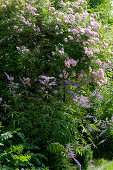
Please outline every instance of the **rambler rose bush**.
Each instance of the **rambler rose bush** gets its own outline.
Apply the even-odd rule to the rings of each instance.
[[[37,1],[2,1],[0,7],[1,31],[0,40],[1,45],[0,56],[1,80],[0,88],[3,89],[0,95],[1,118],[4,124],[6,123],[9,128],[14,129],[20,127],[27,138],[27,142],[23,139],[25,145],[30,146],[26,150],[33,150],[33,154],[31,158],[33,165],[39,168],[46,165],[51,169],[71,168],[71,163],[81,168],[87,169],[88,164],[92,158],[92,153],[91,146],[95,146],[98,142],[102,143],[102,141],[95,142],[98,137],[102,135],[103,130],[107,130],[111,122],[111,114],[109,114],[109,121],[105,121],[109,111],[103,112],[101,111],[104,100],[102,99],[101,107],[97,100],[101,97],[99,92],[101,88],[104,92],[108,86],[111,87],[112,75],[112,57],[113,53],[112,42],[112,29],[107,26],[103,26],[102,23],[97,21],[96,14],[89,14],[87,10],[87,1],[81,0],[72,2],[68,1],[60,1],[57,10],[52,2],[43,0]],[[37,152],[41,153],[46,157],[42,160],[38,159]],[[111,100],[108,94],[108,100]]]
[[[100,87],[105,84],[107,83],[106,74],[104,68],[107,64],[109,68],[112,62],[106,59],[109,58],[112,53],[111,49],[112,47],[110,43],[108,48],[108,40],[104,40],[103,37],[104,33],[108,30],[108,28],[101,25],[101,23],[97,23],[95,18],[96,16],[95,14],[90,16],[86,10],[87,10],[86,1],[70,2],[65,3],[62,1],[59,3],[61,4],[61,8],[57,11],[54,12],[55,8],[52,12],[52,10],[54,8],[50,7],[49,9],[53,18],[56,22],[55,31],[56,29],[56,38],[60,39],[59,40],[59,43],[56,48],[57,52],[55,56],[59,57],[58,63],[59,71],[61,72],[59,75],[60,78],[68,79],[70,76],[74,76],[80,82],[89,70],[89,76],[93,77],[93,81]],[[63,62],[61,63],[60,61],[64,61],[64,64]]]

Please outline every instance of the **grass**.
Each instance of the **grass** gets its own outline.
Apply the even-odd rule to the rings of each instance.
[[[106,160],[102,158],[103,159],[94,160],[93,164],[95,167],[96,168],[92,168],[90,165],[88,169],[89,170],[113,170],[113,161]]]

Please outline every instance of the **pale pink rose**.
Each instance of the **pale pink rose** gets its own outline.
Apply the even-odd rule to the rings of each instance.
[[[68,2],[67,0],[66,5],[68,5],[69,7],[70,4],[69,0]]]
[[[81,79],[83,76],[83,74],[79,74],[78,78],[78,82],[79,81],[83,80]]]
[[[104,78],[104,73],[103,69],[99,69],[98,72],[98,76],[100,80],[103,80]]]
[[[108,47],[108,43],[105,43],[103,40],[104,47],[107,48]]]
[[[81,40],[77,39],[76,42],[81,42]]]
[[[90,50],[86,50],[85,53],[89,58],[92,56],[93,56],[93,52]]]
[[[64,78],[65,79],[69,78],[68,77],[65,73]]]
[[[103,64],[102,63],[100,59],[97,59],[96,63],[99,65]]]
[[[16,49],[18,50],[22,49],[21,48],[17,46]]]
[[[31,86],[30,82],[30,78],[22,78],[24,79],[24,83],[28,85],[29,86]]]
[[[38,32],[40,32],[40,28],[38,26],[37,31]]]
[[[61,49],[59,52],[61,55],[64,55],[64,50]]]
[[[14,26],[14,29],[18,29],[18,26]]]
[[[72,29],[73,35],[78,34],[80,32],[76,29]]]
[[[62,73],[58,76],[61,78],[63,78],[63,74]]]
[[[87,20],[86,19],[89,15],[87,11],[83,12],[83,17],[82,15],[83,19]]]
[[[63,40],[66,42],[68,42],[68,39],[66,38]]]
[[[71,40],[73,40],[73,37],[69,35],[68,38]]]
[[[18,32],[22,32],[23,30],[22,29],[18,29]]]
[[[67,68],[70,68],[70,61],[68,60],[69,61],[65,61],[65,66],[67,66]]]
[[[93,72],[92,71],[92,69],[90,65],[89,67],[89,73]]]
[[[33,23],[30,23],[26,24],[30,27],[32,24]]]
[[[67,13],[73,14],[73,9],[72,8],[68,8]]]
[[[5,9],[6,7],[6,5],[4,5],[0,6]]]
[[[73,67],[77,65],[78,61],[76,61],[72,59],[68,61],[70,62],[70,63]]]
[[[94,41],[97,43],[99,43],[99,38],[94,38]]]
[[[79,18],[77,19],[81,20],[81,15],[80,17],[79,13],[75,13],[75,18]]]
[[[68,32],[71,32],[71,29],[68,29]]]
[[[85,33],[85,29],[83,28],[79,28],[82,35]]]
[[[96,22],[92,20],[91,22],[90,22],[93,29],[97,29],[96,30],[100,28],[100,25]]]
[[[97,73],[95,72],[91,72],[93,73],[93,77],[96,78],[97,78]]]
[[[107,30],[110,28],[108,26],[104,26],[104,29]]]
[[[10,3],[8,1],[4,1],[6,2],[4,3],[8,5]]]
[[[75,71],[73,69],[72,74],[72,76],[75,77],[76,75]]]
[[[66,70],[64,68],[63,73],[64,74],[66,74]]]
[[[27,53],[31,51],[28,49],[25,50],[26,54]]]
[[[14,77],[10,76],[9,79],[11,81],[15,80],[14,79]]]

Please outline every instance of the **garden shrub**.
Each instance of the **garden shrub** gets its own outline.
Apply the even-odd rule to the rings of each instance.
[[[0,7],[1,30],[0,41],[1,46],[0,53],[0,66],[1,70],[0,75],[1,78],[0,89],[2,89],[0,96],[1,119],[6,128],[12,131],[21,127],[21,132],[13,140],[15,143],[17,138],[28,154],[31,158],[29,164],[32,168],[47,169],[67,169],[75,167],[79,169],[86,169],[92,158],[96,148],[101,152],[97,144],[103,143],[105,137],[112,136],[109,129],[112,129],[112,61],[113,50],[112,45],[112,28],[108,24],[104,25],[97,15],[87,11],[87,2],[83,0],[75,1],[64,1],[53,2],[40,0],[36,1],[13,0],[7,1],[2,0]],[[21,159],[18,154],[14,159]],[[17,167],[21,168],[20,161]],[[17,149],[16,146],[12,148]]]

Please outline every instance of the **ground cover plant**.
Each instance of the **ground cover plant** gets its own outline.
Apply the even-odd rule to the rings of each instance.
[[[17,1],[11,0],[8,1],[2,0],[0,7],[0,26],[1,30],[0,39],[0,76],[1,80],[0,85],[0,113],[1,125],[3,125],[3,133],[1,130],[0,143],[0,148],[1,152],[0,159],[0,167],[6,169],[32,169],[47,170],[74,169],[87,170],[89,165],[93,166],[92,160],[93,156],[98,158],[103,156],[112,159],[113,155],[113,149],[112,145],[113,135],[113,94],[112,74],[113,46],[113,41],[112,36],[113,30],[107,19],[101,20],[100,11],[95,9],[91,9],[91,2],[82,0],[74,1],[62,1],[54,2],[47,0],[30,1],[18,0]],[[109,143],[109,149],[105,150]]]

